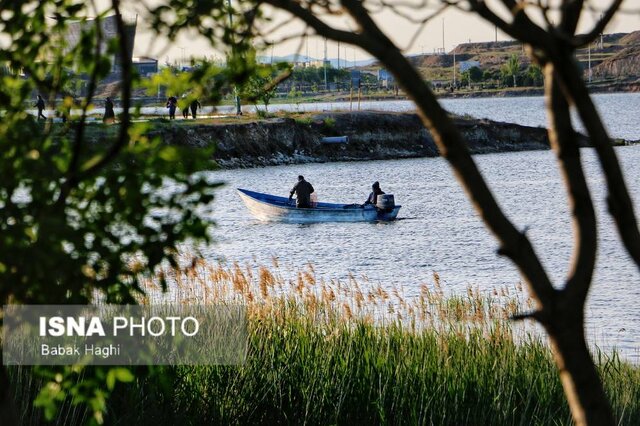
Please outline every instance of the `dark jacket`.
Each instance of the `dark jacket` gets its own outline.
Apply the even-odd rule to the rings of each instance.
[[[114,105],[113,101],[111,99],[107,99],[105,102],[105,110],[103,119],[106,120],[115,118]]]
[[[313,186],[305,180],[301,180],[296,183],[292,189],[290,193],[290,200],[294,193],[297,195],[296,203],[297,207],[301,207],[306,208],[311,207],[311,202],[310,197],[314,190]]]
[[[386,194],[380,188],[376,188],[375,190],[371,192],[368,198],[365,203],[366,204],[377,204],[377,199],[378,195]]]

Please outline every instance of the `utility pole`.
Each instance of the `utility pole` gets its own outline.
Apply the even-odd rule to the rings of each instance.
[[[185,48],[183,47],[179,47],[179,48],[181,51],[181,60],[180,65],[181,63],[181,68],[184,67],[185,63]]]
[[[237,86],[234,86],[234,100],[236,108],[236,115],[242,115],[241,103],[240,98],[238,92]],[[233,24],[232,15],[231,0],[227,0],[229,10],[228,12],[229,18],[230,28],[232,32],[232,50],[235,50],[235,44],[233,38]]]
[[[603,34],[601,31],[600,36],[600,50],[603,50]],[[603,18],[603,13],[601,13],[600,16],[600,20],[604,19]]]
[[[444,17],[442,20],[442,48],[443,54],[446,54],[445,45],[445,30]]]
[[[454,46],[453,53],[453,85],[455,89],[456,83],[456,55],[455,48]]]
[[[591,77],[593,74],[591,72],[591,43],[589,43],[589,83],[591,83]]]
[[[328,39],[324,38],[324,59],[323,63],[324,73],[324,77],[325,91],[328,91],[327,76],[327,60],[328,62],[327,54],[327,40]]]
[[[337,59],[338,63],[337,68],[339,71],[340,67],[340,43],[338,40],[337,51]]]

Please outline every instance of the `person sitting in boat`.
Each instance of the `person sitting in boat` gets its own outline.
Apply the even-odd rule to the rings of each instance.
[[[377,181],[373,183],[372,187],[372,191],[369,195],[368,199],[366,200],[364,204],[371,204],[376,205],[377,203],[377,199],[378,195],[386,194],[381,189],[378,181]]]
[[[302,175],[298,176],[298,182],[294,186],[290,192],[289,203],[292,199],[294,192],[297,196],[296,201],[296,206],[299,208],[311,208],[311,194],[314,193],[314,189],[312,185],[304,179]]]

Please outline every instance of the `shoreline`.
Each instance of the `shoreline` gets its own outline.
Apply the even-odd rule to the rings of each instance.
[[[208,147],[216,144],[214,159],[220,167],[225,169],[259,167],[289,164],[319,163],[339,161],[364,161],[411,158],[436,157],[440,155],[432,137],[415,113],[397,113],[366,111],[353,112],[328,112],[303,115],[297,118],[286,117],[257,120],[238,123],[197,123],[181,125],[166,122],[155,125],[151,133],[162,137],[165,143],[195,147]],[[549,149],[549,143],[546,129],[488,120],[463,117],[453,117],[456,124],[468,142],[468,146],[472,154],[479,154]],[[588,139],[583,135],[580,141],[581,147],[589,146]],[[341,142],[322,140],[331,137],[345,137]],[[619,145],[628,144],[628,141],[617,141]]]

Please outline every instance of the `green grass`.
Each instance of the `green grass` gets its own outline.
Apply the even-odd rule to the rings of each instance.
[[[200,264],[174,275],[174,292],[159,295],[154,284],[150,282],[143,304],[198,300],[202,303],[242,303],[247,305],[249,338],[246,362],[239,366],[165,367],[152,376],[142,375],[132,384],[119,384],[108,404],[105,417],[108,424],[128,425],[271,424],[329,424],[542,425],[571,424],[571,417],[548,345],[524,329],[513,327],[506,317],[530,304],[519,285],[486,295],[471,287],[464,295],[445,296],[436,273],[431,284],[423,284],[418,295],[409,298],[400,291],[350,279],[346,282],[319,282],[311,265],[286,277],[276,263],[273,268]],[[620,425],[636,425],[640,419],[640,369],[623,362],[615,355],[598,357],[601,374]],[[30,410],[28,394],[38,387],[28,370],[15,368],[10,371],[19,384],[18,391],[26,424],[38,414]],[[68,404],[61,414],[59,424],[71,424],[83,417]]]

